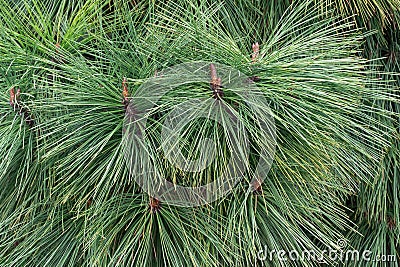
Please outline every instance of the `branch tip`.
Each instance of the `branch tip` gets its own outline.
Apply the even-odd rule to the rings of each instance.
[[[257,42],[255,43],[253,43],[252,46],[253,53],[252,54],[252,61],[254,64],[257,60],[259,56],[259,49],[260,51],[259,43]]]
[[[210,86],[212,90],[213,96],[216,100],[219,100],[223,98],[224,94],[221,88],[222,86],[222,82],[220,77],[218,77],[217,72],[215,65],[211,63],[210,66],[210,75],[211,77]]]

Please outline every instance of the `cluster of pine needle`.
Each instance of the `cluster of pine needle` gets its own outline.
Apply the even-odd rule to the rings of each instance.
[[[0,0],[0,266],[320,266],[318,260],[280,261],[277,257],[260,259],[259,251],[314,251],[320,258],[324,249],[338,248],[338,240],[346,240],[348,248],[373,251],[373,255],[394,255],[398,263],[370,262],[373,266],[397,266],[400,261],[400,100],[399,94],[400,40],[400,2],[396,0],[226,0],[222,1],[200,0],[154,1],[92,0]],[[195,60],[230,66],[247,75],[268,102],[266,107],[272,111],[276,127],[276,150],[272,166],[262,183],[253,184],[253,191],[247,191],[246,179],[223,198],[200,207],[182,207],[168,204],[150,196],[137,185],[128,168],[124,154],[123,130],[125,113],[140,86],[166,68]],[[162,106],[167,110],[185,99],[197,96],[214,98],[239,111],[241,98],[223,88],[224,81],[212,76],[214,82],[211,87],[184,85],[169,93]],[[196,151],[196,141],[209,136],[217,125],[197,121],[184,141],[186,152]],[[216,146],[221,148],[216,160],[223,160],[230,155],[226,150],[234,141],[221,134]],[[168,162],[160,159],[158,167],[178,180],[185,176]],[[256,133],[251,139],[250,169],[260,157]],[[156,143],[164,115],[152,115],[153,137]],[[218,161],[202,174],[202,179],[211,180],[220,174]],[[240,113],[251,120],[268,120],[261,112],[256,118],[250,109],[242,108]],[[335,262],[325,255],[327,264],[364,266],[365,262]],[[147,167],[147,159],[138,158],[136,164]]]

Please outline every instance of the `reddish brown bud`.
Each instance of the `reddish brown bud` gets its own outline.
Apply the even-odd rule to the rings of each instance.
[[[15,101],[15,94],[14,87],[10,89],[10,100],[9,102],[12,107],[14,107]]]
[[[153,214],[154,213],[158,212],[161,208],[161,203],[158,199],[151,197],[150,196],[149,208],[150,206],[150,210]]]
[[[260,180],[256,179],[253,181],[252,181],[251,185],[253,192],[253,194],[258,195],[260,195],[262,192],[262,182]]]
[[[216,68],[214,64],[210,64],[210,73],[211,79],[210,84],[213,94],[213,98],[217,99],[218,100],[222,98],[223,96],[224,95],[222,90],[221,89],[222,85],[221,78],[218,77]]]
[[[123,91],[122,93],[124,100],[127,100],[129,96],[128,86],[127,84],[127,80],[128,79],[124,78],[122,83]]]
[[[258,42],[257,42],[253,44],[252,47],[253,52],[252,55],[252,61],[253,63],[256,62],[259,55],[259,46]]]

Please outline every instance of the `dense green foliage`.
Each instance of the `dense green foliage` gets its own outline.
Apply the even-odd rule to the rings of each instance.
[[[400,263],[400,126],[399,79],[400,41],[399,37],[400,5],[399,0],[271,1],[254,0],[196,1],[183,0],[161,2],[152,1],[48,0],[0,0],[0,266],[244,266],[259,265],[319,266],[318,261],[257,261],[258,250],[314,250],[318,254],[329,247],[337,247],[338,240],[347,240],[348,246],[362,251],[368,249],[375,254],[393,254]],[[124,115],[123,88],[131,97],[141,85],[166,67],[199,60],[232,66],[255,80],[258,90],[263,93],[274,116],[277,141],[274,164],[257,192],[248,191],[247,186],[252,177],[251,173],[227,196],[208,205],[190,208],[154,202],[133,180],[125,163],[123,135]],[[192,97],[211,97],[210,87],[183,85],[170,94],[164,104],[164,112],[179,102]],[[196,150],[196,143],[219,125],[199,123],[185,138],[188,154]],[[226,98],[221,100],[249,120],[264,119],[262,113],[253,114],[232,91],[227,90]],[[160,166],[182,183],[180,173],[164,162]],[[254,131],[251,160],[257,160],[258,131]],[[219,172],[218,168],[209,168],[204,178],[212,181]],[[329,264],[366,265],[363,261],[340,263],[324,258]],[[152,116],[154,128],[163,121],[163,116]],[[226,149],[233,140],[219,140],[219,146]],[[261,45],[258,54],[254,54],[252,46],[256,41]],[[218,160],[230,154],[222,149]],[[383,262],[372,262],[374,266],[388,266]]]

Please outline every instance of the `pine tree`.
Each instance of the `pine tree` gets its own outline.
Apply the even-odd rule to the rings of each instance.
[[[399,32],[399,0],[349,1],[276,0],[175,1],[71,0],[0,0],[0,159],[0,266],[318,266],[324,261],[327,265],[362,266],[397,266],[400,261],[399,192],[400,173]],[[138,182],[138,178],[158,184],[157,178],[164,175],[171,184],[193,187],[217,183],[234,154],[246,165],[244,171],[235,163],[226,177],[243,176],[239,183],[229,184],[230,192],[207,204],[195,195],[189,198],[203,205],[194,206],[170,203],[151,193]],[[372,251],[372,255],[395,255],[395,262],[341,261],[323,253],[328,249]],[[314,251],[315,259],[289,260],[289,251]],[[202,114],[205,118],[190,119],[187,124],[166,128],[185,114]],[[135,123],[148,131],[132,143],[131,130]],[[201,171],[190,171],[191,161],[207,164]],[[165,83],[172,86],[164,96],[159,90]],[[155,106],[140,115],[137,108],[148,105]],[[276,253],[281,250],[286,252],[287,261],[280,260]],[[213,109],[201,109],[200,100],[209,103]],[[182,159],[184,167],[175,165],[174,159]],[[193,74],[197,71],[202,75],[199,81]]]

